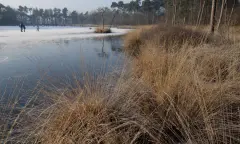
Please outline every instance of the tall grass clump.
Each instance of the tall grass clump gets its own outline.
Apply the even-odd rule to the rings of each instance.
[[[157,39],[149,39],[140,47],[141,53],[135,61],[135,65],[133,69],[136,77],[143,80],[145,84],[151,87],[156,96],[156,100],[160,108],[158,112],[160,118],[163,118],[164,124],[161,128],[165,131],[162,138],[167,143],[183,142],[196,143],[239,143],[239,123],[240,91],[239,83],[240,77],[239,68],[240,64],[239,53],[240,47],[236,41],[235,44],[215,45],[216,42],[208,44],[212,38],[205,38],[201,33],[187,30],[186,33],[171,32],[167,33],[167,37],[162,38],[162,34],[156,35]],[[179,35],[183,38],[176,39]],[[171,42],[169,37],[173,38]],[[162,41],[164,39],[167,41]]]
[[[98,83],[99,79],[97,81],[90,83],[86,82],[85,85],[81,86],[74,90],[70,89],[66,89],[64,93],[61,93],[57,91],[44,91],[44,95],[47,96],[47,101],[48,105],[45,109],[37,107],[28,111],[22,115],[23,119],[21,119],[16,128],[21,127],[20,123],[24,118],[27,123],[20,128],[24,132],[18,135],[10,137],[8,141],[14,143],[18,142],[23,143],[50,143],[54,144],[67,143],[147,143],[151,141],[157,141],[154,135],[151,134],[150,129],[153,129],[151,122],[145,117],[155,108],[154,96],[149,89],[143,87],[140,81],[136,79],[125,77],[124,75],[120,75],[121,79],[113,79],[110,83],[115,85],[110,85],[108,82],[104,83],[101,78],[102,83]],[[143,108],[142,105],[146,105]]]
[[[88,81],[74,89],[67,89],[63,92],[55,91],[44,91],[48,104],[46,108],[35,108],[22,115],[33,121],[22,127],[23,131],[22,135],[10,137],[9,142],[55,144],[88,143],[115,144],[130,143],[143,144],[161,143],[165,144],[186,143],[198,143],[202,144],[211,143],[240,143],[240,49],[239,44],[236,40],[234,43],[217,45],[210,42],[216,37],[209,37],[202,33],[180,28],[175,28],[179,31],[165,30],[168,32],[158,33],[152,33],[155,36],[151,38],[149,31],[158,31],[155,27],[146,31],[142,31],[135,35],[131,33],[126,37],[143,40],[141,44],[137,45],[139,52],[131,63],[130,69],[123,71],[114,78],[100,79]],[[130,39],[126,39],[127,44]],[[158,27],[161,31],[165,31]]]
[[[128,48],[127,52],[134,55],[139,54],[140,50],[141,49],[139,49],[142,44],[144,44],[143,33],[144,32],[145,32],[152,29],[154,27],[150,26],[144,26],[146,27],[139,28],[131,32],[130,32],[125,36],[124,41],[124,45],[127,50]]]

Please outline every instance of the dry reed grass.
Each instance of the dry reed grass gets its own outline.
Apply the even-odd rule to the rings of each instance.
[[[161,47],[165,49],[177,50],[184,44],[192,45],[195,46],[212,41],[212,38],[205,33],[197,31],[194,31],[188,28],[178,27],[170,27],[159,25],[160,26],[156,26],[145,29],[139,29],[128,34],[125,39],[125,48],[126,50],[134,55],[138,54],[142,45],[151,43],[151,44],[156,46],[154,47]]]
[[[202,41],[202,37],[197,37],[195,32],[189,33],[176,41],[171,42],[167,49],[164,43],[164,47],[154,39],[148,39],[146,43],[140,46],[141,53],[135,61],[135,67],[132,69],[135,71],[136,77],[142,79],[146,84],[152,88],[156,94],[156,100],[159,104],[160,110],[164,110],[160,113],[168,112],[168,117],[165,121],[166,128],[169,127],[175,127],[175,129],[170,130],[170,135],[166,134],[166,143],[175,143],[173,139],[177,138],[177,142],[186,143],[184,142],[195,143],[238,143],[240,128],[239,129],[240,119],[239,115],[240,99],[239,95],[240,91],[239,83],[240,77],[240,48],[238,42],[230,45],[228,43],[224,44],[220,41],[221,45],[220,47],[215,45],[216,40],[211,44],[205,44],[209,41]],[[176,38],[179,36],[176,32],[170,32],[165,39],[169,42],[169,37]]]
[[[240,136],[240,48],[237,42],[230,45],[229,44],[218,46],[207,42],[201,33],[188,30],[178,30],[177,32],[170,30],[165,33],[154,33],[156,38],[144,37],[144,43],[135,42],[141,37],[148,36],[144,30],[135,34],[129,33],[130,40],[127,38],[127,43],[135,43],[130,46],[138,48],[140,52],[132,62],[133,66],[132,72],[129,74],[122,73],[117,79],[111,79],[108,84],[99,79],[100,83],[85,83],[85,85],[73,91],[62,93],[49,91],[44,94],[51,97],[49,108],[39,111],[38,117],[34,119],[32,124],[29,124],[19,142],[22,143],[49,143],[53,144],[90,143],[88,144],[99,143],[103,144],[140,143],[148,144],[155,143],[200,143],[204,144],[209,143],[240,143]],[[168,44],[164,45],[160,45],[163,40]],[[187,32],[182,35],[182,31]],[[31,113],[36,113],[33,109]]]
[[[112,32],[110,28],[103,28],[99,27],[95,29],[95,33],[111,33]]]

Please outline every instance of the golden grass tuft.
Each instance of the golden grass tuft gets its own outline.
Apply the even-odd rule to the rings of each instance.
[[[112,32],[110,28],[103,28],[99,27],[95,29],[95,33],[111,33]]]
[[[215,143],[216,141],[222,143],[238,143],[239,141],[238,135],[240,131],[240,128],[238,127],[240,118],[238,114],[240,105],[240,85],[240,68],[239,70],[240,62],[239,55],[240,48],[238,45],[224,46],[218,47],[211,45],[203,45],[196,47],[187,45],[183,45],[180,51],[171,52],[160,49],[150,44],[143,46],[141,54],[135,62],[135,68],[136,77],[141,79],[156,92],[156,100],[159,104],[159,105],[167,114],[165,122],[166,127],[173,127],[177,128],[166,137],[167,141],[166,143],[174,143],[171,138],[175,137],[182,142],[199,143]],[[231,127],[231,131],[228,131],[229,127]]]
[[[143,40],[141,39],[142,29],[137,29],[139,30],[136,30],[127,34],[125,37],[124,45],[126,49],[127,48],[129,53],[135,54],[139,53],[140,49],[139,49],[142,44],[143,44]]]

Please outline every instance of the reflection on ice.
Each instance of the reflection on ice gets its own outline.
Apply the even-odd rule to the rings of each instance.
[[[103,39],[102,42],[102,49],[100,53],[98,53],[98,56],[104,58],[108,58],[108,54],[104,51],[105,39]]]
[[[8,60],[8,57],[6,56],[2,56],[4,57],[0,57],[0,63],[2,63]]]

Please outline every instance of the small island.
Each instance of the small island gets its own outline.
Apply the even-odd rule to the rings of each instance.
[[[97,27],[94,32],[97,33],[112,33],[111,28]]]

